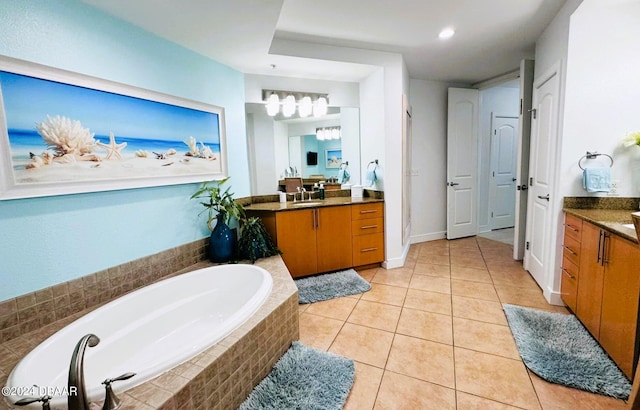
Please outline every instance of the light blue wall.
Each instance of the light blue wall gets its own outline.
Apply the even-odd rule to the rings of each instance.
[[[328,140],[318,141],[315,135],[304,135],[303,137],[302,168],[303,166],[302,175],[307,176],[313,174],[321,174],[328,178],[329,177],[338,177],[338,169],[334,168],[326,168],[326,149],[337,149],[341,148],[341,140]],[[318,164],[314,166],[307,165],[306,159],[306,155],[308,151],[318,152]]]
[[[0,201],[0,301],[47,287],[196,240],[209,235],[197,202],[188,200],[198,184],[181,185],[28,199]],[[0,54],[115,81],[220,106],[225,107],[229,172],[236,197],[248,196],[250,192],[244,112],[244,81],[242,73],[176,45],[101,12],[76,0],[1,0],[0,5]]]

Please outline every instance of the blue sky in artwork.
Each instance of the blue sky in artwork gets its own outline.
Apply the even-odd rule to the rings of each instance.
[[[35,130],[35,123],[44,121],[47,115],[53,117],[57,115],[69,117],[73,120],[78,120],[95,135],[107,135],[112,131],[116,136],[173,141],[183,141],[192,136],[197,140],[209,143],[219,143],[219,118],[217,114],[101,91],[0,71],[0,83],[8,129]]]

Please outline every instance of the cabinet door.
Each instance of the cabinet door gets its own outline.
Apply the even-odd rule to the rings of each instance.
[[[305,209],[293,211],[278,212],[276,216],[276,228],[278,241],[277,246],[283,252],[282,257],[293,278],[317,273],[316,232],[315,228],[316,222],[315,209]]]
[[[562,266],[561,289],[561,295],[562,299],[572,312],[576,312],[577,301],[578,277],[579,267],[564,256]]]
[[[584,222],[582,228],[578,285],[576,315],[596,339],[599,339],[600,322],[604,268],[600,263],[601,230],[593,224]]]
[[[317,208],[316,232],[317,242],[317,262],[318,272],[325,272],[348,268],[353,266],[352,253],[351,220],[351,206],[339,206],[333,207]]]
[[[633,374],[636,351],[636,338],[638,314],[638,303],[640,284],[640,249],[637,245],[627,241],[615,235],[611,235],[606,239],[605,254],[605,269],[602,302],[602,308],[600,332],[600,343],[627,376],[631,379]]]

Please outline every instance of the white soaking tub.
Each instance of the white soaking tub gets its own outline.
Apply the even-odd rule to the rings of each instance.
[[[207,349],[225,337],[251,317],[267,298],[272,289],[272,277],[266,270],[254,265],[238,264],[208,267],[163,280],[123,296],[91,312],[68,325],[44,341],[22,359],[9,375],[5,389],[12,394],[4,398],[11,404],[23,397],[47,394],[54,396],[51,401],[52,408],[66,408],[67,402],[66,394],[70,361],[75,346],[82,337],[91,333],[99,337],[100,341],[96,346],[85,348],[84,369],[86,391],[90,401],[103,401],[104,387],[101,382],[128,372],[137,373],[132,379],[115,382],[113,388],[116,394],[143,383],[186,361]],[[40,389],[27,389],[36,384]],[[30,407],[38,408],[37,402]]]

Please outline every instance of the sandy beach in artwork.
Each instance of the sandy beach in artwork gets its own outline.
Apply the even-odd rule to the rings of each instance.
[[[102,180],[117,178],[117,179],[128,179],[217,173],[221,172],[219,153],[214,153],[211,158],[199,158],[178,154],[171,155],[164,159],[156,159],[154,154],[146,158],[129,155],[123,155],[123,159],[104,159],[98,162],[88,161],[78,161],[71,163],[60,163],[54,162],[48,165],[30,169],[24,168],[31,162],[30,160],[14,161],[14,176],[16,184],[27,183],[39,183]]]

